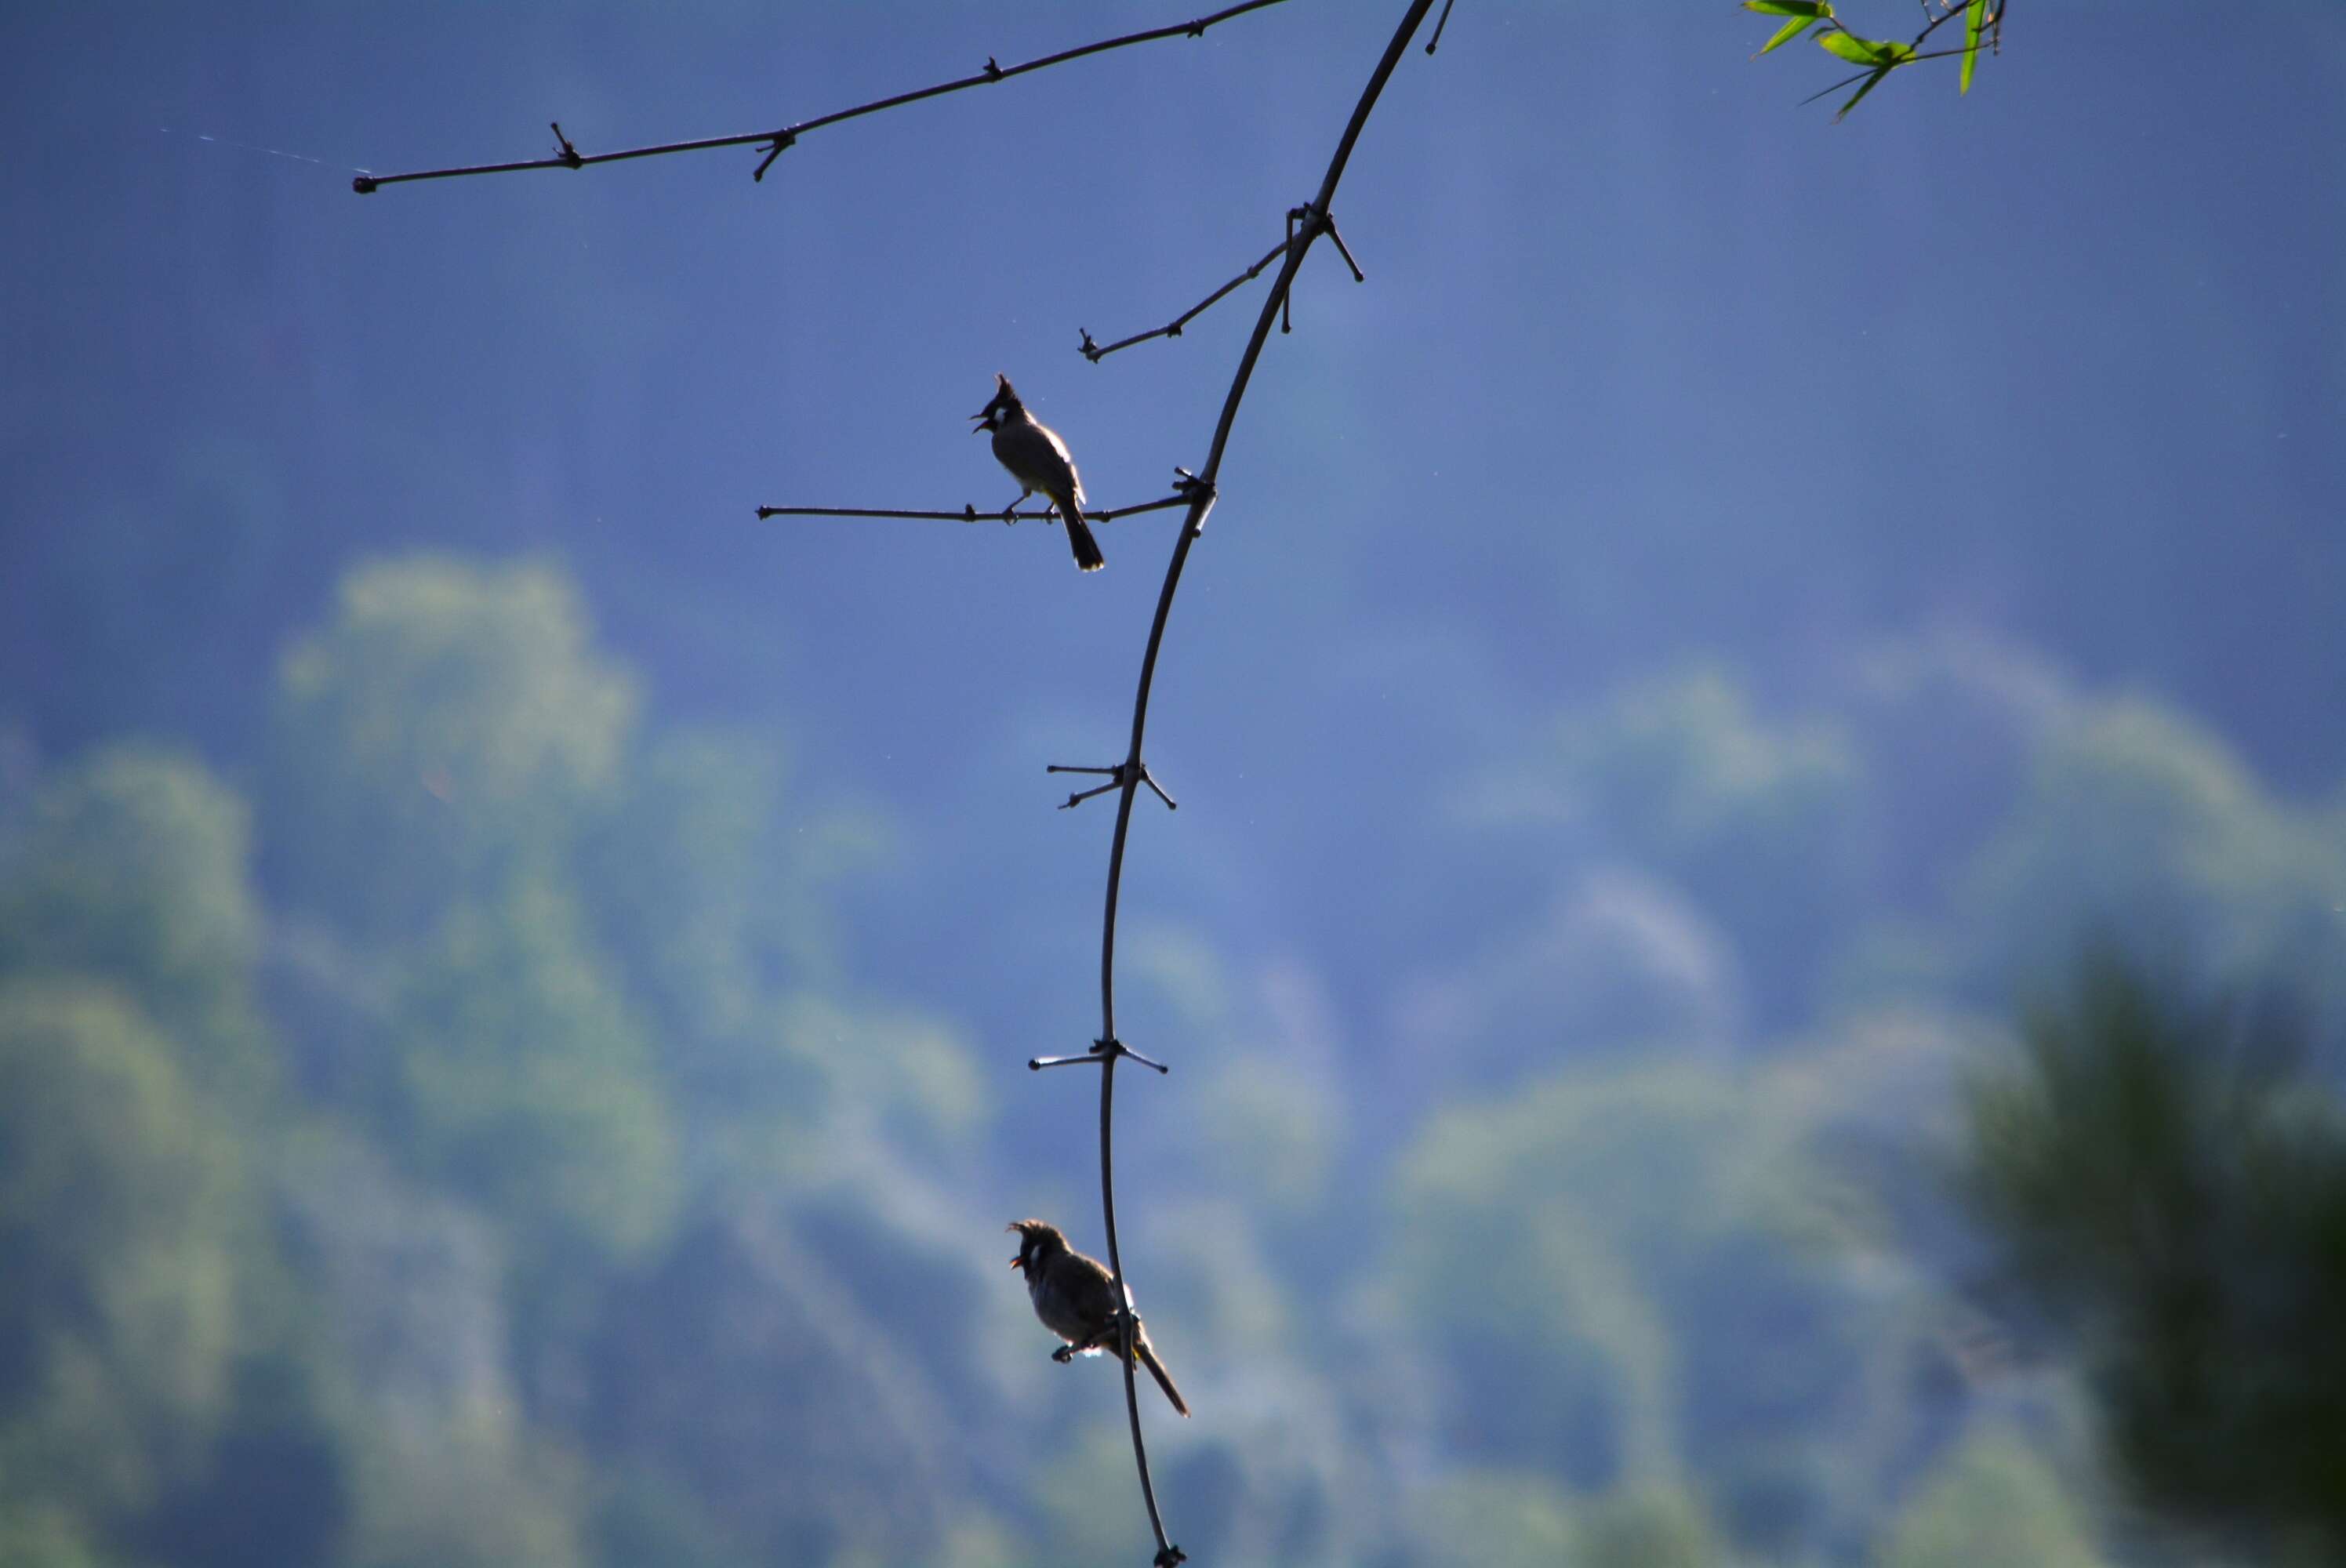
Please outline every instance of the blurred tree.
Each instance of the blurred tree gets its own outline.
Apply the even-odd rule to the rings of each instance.
[[[1725,1559],[1726,1552],[1699,1500],[1682,1487],[1656,1486],[1629,1490],[1599,1499],[1586,1508],[1576,1532],[1576,1561],[1591,1565],[1637,1564],[1638,1568],[1708,1568]]]
[[[476,1408],[432,1424],[395,1420],[368,1422],[354,1430],[355,1511],[351,1538],[339,1561],[349,1568],[576,1568],[585,1559],[578,1518],[583,1481],[576,1462],[550,1443],[534,1439],[507,1409]]]
[[[2346,1552],[2346,1105],[2288,1075],[2289,1040],[2268,1020],[2204,1009],[2163,993],[2124,960],[2103,953],[2086,962],[2066,1002],[2029,1014],[2022,1060],[1980,1080],[1971,1095],[1969,1191],[2002,1252],[2004,1287],[2076,1339],[2090,1378],[2112,1459],[2138,1502],[2153,1512],[2234,1532],[2251,1543],[2294,1545],[2321,1562]]]
[[[98,1552],[80,1525],[68,1512],[53,1503],[36,1503],[26,1506],[0,1507],[0,1568],[110,1568],[115,1560]]]
[[[2101,1568],[2105,1562],[2086,1522],[2045,1459],[2015,1435],[1984,1435],[1971,1439],[1950,1454],[1916,1496],[1892,1522],[1876,1561],[1880,1568],[1974,1568],[1986,1563],[2028,1564],[2030,1568]]]
[[[2346,925],[2333,907],[2346,878],[2346,847],[2314,821],[2270,799],[2234,753],[2214,736],[2147,700],[2107,705],[2047,747],[2020,807],[1981,851],[1959,901],[1972,976],[1997,1003],[2021,988],[2053,983],[2046,966],[2089,941],[2116,944],[2142,958],[2185,962],[2232,987],[2274,986],[2291,994],[2325,1040],[2346,1040]]]
[[[1464,1471],[1427,1487],[1411,1504],[1412,1562],[1428,1564],[1475,1564],[1482,1568],[1552,1568],[1576,1561],[1572,1554],[1576,1535],[1572,1506],[1559,1488],[1540,1477],[1488,1471]]]
[[[675,1135],[645,1033],[603,956],[589,944],[574,898],[536,880],[523,880],[493,902],[459,905],[416,960],[396,1006],[391,1038],[396,1076],[393,1121],[399,1141],[433,1180],[487,1207],[525,1251],[581,1245],[615,1258],[645,1252],[662,1241],[680,1193]]]
[[[624,759],[637,704],[633,677],[593,652],[587,617],[569,580],[546,566],[484,567],[427,555],[360,567],[343,580],[335,620],[297,644],[282,663],[267,779],[264,860],[270,887],[298,910],[323,913],[366,939],[406,942],[430,932],[445,909],[461,899],[493,898],[518,874],[545,874],[568,854],[588,813],[607,801]]]
[[[1625,860],[1681,886],[1733,940],[1763,1029],[1800,1017],[1829,942],[1865,881],[1870,847],[1849,826],[1860,818],[1867,780],[1843,733],[1821,721],[1774,727],[1760,718],[1739,682],[1720,670],[1699,667],[1678,676],[1625,687],[1602,708],[1565,718],[1541,766],[1546,778],[1496,779],[1484,788],[1481,820],[1562,832],[1562,846],[1601,861]]]
[[[1728,1073],[1685,1064],[1575,1074],[1535,1085],[1501,1105],[1442,1113],[1399,1164],[1399,1243],[1387,1277],[1452,1376],[1450,1441],[1482,1462],[1538,1463],[1583,1491],[1673,1484],[1690,1473],[1729,1492],[1730,1522],[1765,1533],[1769,1551],[1815,1545],[1841,1512],[1867,1505],[1900,1436],[1904,1412],[1882,1410],[1882,1384],[1910,1350],[1912,1331],[1846,1237],[1820,1231],[1813,1217],[1837,1189],[1804,1144],[1814,1124],[1766,1114],[1794,1106]],[[1765,1475],[1741,1473],[1763,1451],[1772,1461]]]
[[[235,1138],[187,1084],[169,1043],[118,993],[87,983],[15,978],[0,984],[0,1500],[49,1502],[95,1520],[151,1503],[161,1487],[190,1467],[209,1445],[228,1400],[236,1303],[235,1237],[246,1192]]]
[[[136,744],[100,751],[47,779],[34,800],[19,840],[0,857],[0,972],[77,973],[117,983],[188,1047],[181,1065],[202,1088],[248,1105],[265,1090],[274,1067],[250,989],[261,924],[248,877],[249,814],[242,800],[192,758]]]
[[[2024,795],[2035,759],[2076,707],[2066,683],[2041,653],[1978,633],[1943,631],[1892,643],[1870,652],[1859,664],[1850,700],[1851,732],[1874,786],[1867,794],[1882,850],[1874,865],[1877,890],[1901,910],[1917,917],[1937,917],[1970,860]]]
[[[825,1563],[853,1551],[874,1553],[880,1562],[929,1562],[944,1531],[949,1501],[967,1488],[969,1469],[978,1462],[933,1416],[941,1401],[921,1369],[919,1350],[880,1329],[770,1205],[755,1214],[738,1207],[691,1224],[652,1268],[629,1279],[607,1300],[589,1366],[593,1383],[583,1427],[599,1461],[668,1490],[760,1562]]]

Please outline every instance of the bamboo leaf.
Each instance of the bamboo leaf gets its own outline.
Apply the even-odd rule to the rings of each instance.
[[[1893,67],[1890,66],[1882,66],[1872,71],[1836,114],[1836,123],[1848,115],[1858,104]]]
[[[1977,57],[1980,37],[1987,9],[1988,0],[1970,0],[1965,17],[1965,46],[1960,72],[1959,91],[1966,96],[1971,86]]]
[[[1798,37],[1816,23],[1814,18],[1794,17],[1785,23],[1762,48],[1753,56],[1755,59]]]
[[[1842,32],[1831,32],[1819,36],[1820,46],[1856,65],[1887,68],[1904,64],[1914,58],[1915,51],[1912,45],[1895,41],[1865,39]]]

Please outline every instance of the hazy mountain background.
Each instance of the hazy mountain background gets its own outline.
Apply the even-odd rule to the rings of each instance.
[[[1167,341],[1087,364],[1075,345],[1160,324],[1260,254],[1311,191],[1400,7],[1297,2],[1215,29],[813,133],[752,184],[753,150],[351,193],[352,174],[544,155],[752,130],[1175,16],[1139,5],[280,5],[18,7],[0,18],[0,1563],[51,1566],[1139,1563],[1149,1551],[1111,1369],[1050,1365],[999,1227],[1032,1212],[1100,1247],[1093,1079],[1022,1064],[1091,1039],[1108,806],[1062,813],[1044,765],[1118,756],[1171,514],[1105,526],[1107,572],[1080,578],[1046,527],[753,519],[759,503],[999,508],[1011,488],[965,424],[1001,370],[1072,443],[1096,502],[1146,500],[1202,459],[1260,283]],[[2189,992],[2268,1000],[2299,1022],[2310,1094],[2346,1083],[2346,13],[2328,5],[2025,6],[1967,98],[1926,66],[1831,122],[1832,62],[1730,8],[1466,2],[1435,57],[1410,54],[1368,128],[1335,207],[1368,285],[1317,250],[1257,375],[1168,634],[1148,754],[1180,813],[1141,803],[1125,882],[1119,1031],[1175,1070],[1118,1095],[1124,1255],[1196,1420],[1148,1418],[1168,1522],[1198,1563],[2201,1562],[2101,1464],[2090,1377],[1994,1311],[1981,1244],[1948,1193],[1964,1081],[2014,1056],[2014,1018],[2098,942]]]

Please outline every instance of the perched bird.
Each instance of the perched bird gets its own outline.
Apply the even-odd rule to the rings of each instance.
[[[977,422],[973,432],[990,431],[994,455],[1022,486],[1021,494],[1005,511],[1005,516],[1032,494],[1044,494],[1066,524],[1079,571],[1095,571],[1105,565],[1105,558],[1083,514],[1084,489],[1066,443],[1058,434],[1033,418],[1005,375],[997,374],[997,392],[986,406],[972,418]]]
[[[1063,1362],[1078,1353],[1096,1354],[1116,1347],[1117,1331],[1113,1275],[1098,1261],[1072,1250],[1062,1232],[1049,1224],[1030,1217],[1005,1227],[1021,1235],[1020,1251],[1009,1265],[1024,1271],[1037,1319],[1066,1343],[1053,1354]],[[1176,1410],[1186,1418],[1191,1411],[1157,1355],[1137,1315],[1132,1319],[1135,1359],[1152,1375]]]

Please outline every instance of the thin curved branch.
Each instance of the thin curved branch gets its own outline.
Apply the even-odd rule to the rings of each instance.
[[[1123,867],[1135,798],[1147,774],[1142,754],[1149,697],[1170,610],[1188,555],[1214,503],[1216,476],[1256,363],[1312,241],[1329,230],[1331,200],[1363,127],[1403,52],[1431,8],[1433,0],[1413,0],[1355,106],[1316,197],[1301,214],[1295,242],[1284,247],[1285,261],[1262,307],[1223,404],[1207,463],[1192,486],[1189,514],[1176,541],[1145,649],[1136,696],[1128,750],[1117,786],[1118,804],[1110,850],[1103,924],[1101,971],[1102,1029],[1090,1057],[1101,1066],[1101,1135],[1103,1213],[1114,1298],[1119,1305],[1118,1339],[1131,1433],[1146,1504],[1158,1547],[1157,1568],[1185,1561],[1185,1554],[1168,1538],[1154,1492],[1138,1413],[1132,1347],[1133,1323],[1116,1228],[1111,1153],[1113,1082],[1117,1057],[1133,1054],[1117,1038],[1114,1021],[1115,940]]]
[[[381,175],[362,172],[352,182],[353,191],[364,196],[388,185],[423,180],[550,168],[578,169],[612,162],[726,148],[763,145],[768,155],[752,174],[760,182],[775,158],[805,134],[843,121],[964,89],[988,85],[1113,49],[1172,37],[1197,37],[1219,22],[1278,4],[1284,0],[1248,0],[1209,15],[1094,43],[1004,67],[992,59],[976,74],[840,110],[773,130],[654,145],[582,156],[556,124],[554,128],[561,151],[548,158],[495,164],[457,167]]]

